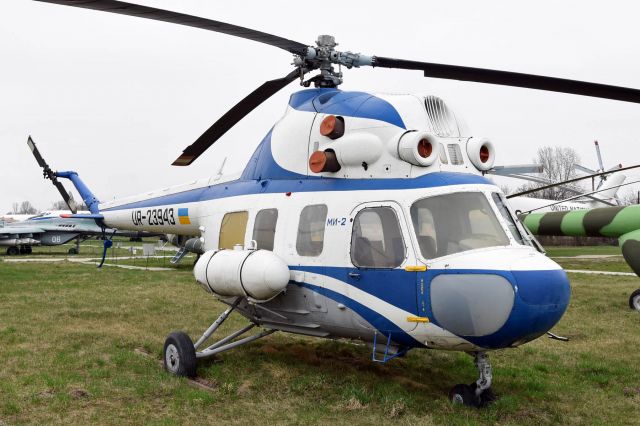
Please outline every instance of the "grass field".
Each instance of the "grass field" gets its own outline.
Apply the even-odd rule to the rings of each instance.
[[[640,283],[636,277],[572,275],[573,297],[567,314],[553,331],[571,338],[569,344],[542,338],[520,348],[490,353],[494,369],[494,389],[500,399],[486,410],[451,406],[445,396],[453,384],[474,382],[476,373],[468,354],[416,350],[383,366],[371,362],[369,348],[345,342],[319,340],[281,333],[220,355],[216,360],[199,366],[198,375],[212,390],[193,388],[188,381],[170,376],[159,366],[165,335],[180,328],[197,337],[223,308],[195,284],[189,267],[159,272],[116,269],[98,270],[90,265],[64,263],[46,264],[17,264],[0,262],[0,424],[32,423],[171,424],[217,423],[236,424],[435,424],[637,424],[640,401],[640,314],[628,309],[627,297]],[[238,316],[232,316],[223,329],[236,329],[246,323]]]

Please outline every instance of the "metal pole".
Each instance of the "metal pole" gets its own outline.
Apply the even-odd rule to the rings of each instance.
[[[217,354],[234,348],[241,345],[248,343],[266,336],[273,333],[278,330],[272,329],[263,332],[257,335],[249,336],[245,338],[223,346],[218,347],[212,350],[207,350],[200,352],[196,352],[196,358],[203,358]]]
[[[240,298],[236,298],[238,299],[226,310],[221,314],[218,318],[204,333],[196,342],[193,347],[196,349],[215,332],[220,325],[224,322],[232,311],[236,308],[240,301]]]
[[[203,351],[206,351],[211,350],[221,346],[241,335],[245,333],[256,326],[253,323],[248,325],[242,329],[237,331],[215,343],[210,346]]]

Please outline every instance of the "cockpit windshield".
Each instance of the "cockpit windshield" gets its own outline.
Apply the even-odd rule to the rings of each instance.
[[[411,207],[411,216],[422,256],[427,259],[431,259],[478,248],[510,245],[510,241],[495,214],[485,194],[478,192],[461,192],[434,196],[418,200]]]

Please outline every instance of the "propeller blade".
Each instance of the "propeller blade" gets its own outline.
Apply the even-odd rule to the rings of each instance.
[[[490,170],[487,171],[488,174],[505,175],[511,174],[530,173],[543,173],[544,169],[543,165],[539,164],[524,164],[520,165],[495,166]]]
[[[238,122],[258,106],[270,97],[300,76],[300,71],[297,68],[285,77],[273,80],[267,81],[244,98],[228,111],[208,129],[192,144],[182,151],[184,152],[171,164],[177,166],[185,166],[189,165]]]
[[[55,174],[51,169],[42,156],[37,148],[33,140],[30,135],[28,138],[27,144],[34,156],[39,166],[43,168],[43,174],[46,179],[50,179],[54,185],[58,190],[65,202],[74,215],[77,211],[75,205],[66,189],[61,182],[59,182]]]
[[[130,3],[112,0],[35,0],[42,2],[71,6],[137,17],[166,22],[203,29],[226,34],[263,43],[283,49],[300,56],[305,56],[308,47],[304,44],[281,37],[251,29],[218,21],[186,14]]]
[[[640,90],[616,86],[536,75],[488,69],[451,65],[423,62],[375,56],[373,60],[372,66],[377,67],[402,69],[423,71],[425,77],[459,80],[542,90],[588,96],[629,102],[640,103]]]
[[[527,190],[517,193],[509,195],[506,198],[510,199],[516,197],[525,195],[547,189],[586,179],[622,171],[633,169],[640,167],[640,163],[639,165],[630,166],[617,169],[613,171],[606,171],[567,180]]]
[[[600,171],[604,171],[604,167],[602,158],[599,144],[597,140],[594,142],[597,155],[597,158],[599,166]]]
[[[574,168],[584,173],[590,174],[597,173],[597,171],[591,169],[586,167],[579,164],[574,164]]]

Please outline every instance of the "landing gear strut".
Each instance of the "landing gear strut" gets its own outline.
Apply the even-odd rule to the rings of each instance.
[[[463,384],[459,384],[453,387],[449,394],[449,398],[453,404],[461,404],[478,408],[484,407],[495,401],[496,398],[491,388],[492,380],[492,368],[489,361],[488,355],[484,352],[473,352],[474,362],[479,374],[478,380],[474,383],[469,385]]]
[[[275,329],[265,330],[258,334],[253,335],[234,341],[234,339],[244,334],[256,326],[256,324],[252,323],[212,344],[201,351],[196,351],[220,326],[236,308],[242,299],[238,298],[234,303],[229,306],[203,334],[194,344],[187,334],[183,332],[174,332],[169,335],[165,342],[163,352],[164,366],[167,371],[178,376],[194,377],[196,373],[197,359],[209,357],[259,339],[275,332]]]

